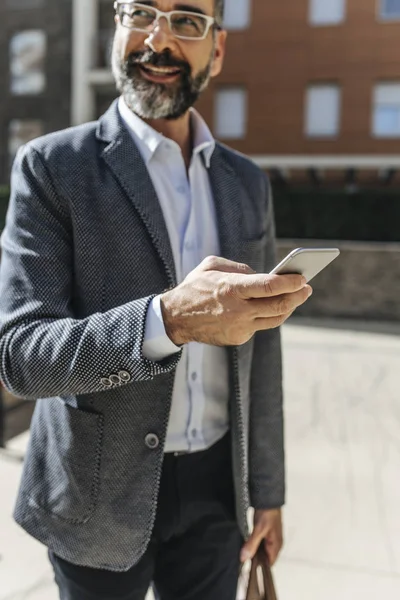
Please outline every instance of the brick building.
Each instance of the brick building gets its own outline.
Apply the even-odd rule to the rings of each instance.
[[[289,2],[270,2],[262,0],[226,0],[226,25],[229,32],[228,52],[224,72],[200,101],[199,106],[218,138],[251,156],[264,167],[277,169],[278,174],[296,179],[297,174],[305,171],[313,178],[324,177],[328,180],[339,172],[351,181],[356,169],[358,178],[394,180],[396,167],[400,166],[399,140],[400,136],[400,61],[396,52],[400,37],[400,0],[293,0]],[[109,64],[109,53],[113,30],[113,9],[111,0],[74,0],[77,23],[82,19],[79,15],[92,15],[92,35],[88,37],[86,28],[77,33],[74,46],[79,59],[75,75],[75,99],[74,122],[79,123],[100,114],[115,95]]]
[[[226,0],[226,25],[229,31],[228,53],[223,74],[199,102],[199,107],[219,138],[249,155],[266,168],[275,169],[275,175],[292,179],[305,172],[314,179],[322,176],[328,180],[338,171],[350,179],[358,169],[358,177],[395,179],[395,168],[400,166],[400,154],[397,149],[400,136],[400,61],[397,56],[400,36],[400,0],[293,0],[284,3],[260,0]],[[7,179],[10,161],[19,143],[36,135],[95,118],[105,110],[116,94],[109,66],[109,60],[114,24],[113,0],[1,0],[0,5],[0,81],[3,91],[0,107],[0,135],[5,142],[0,147],[0,182]]]

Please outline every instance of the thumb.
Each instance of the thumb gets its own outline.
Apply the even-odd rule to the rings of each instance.
[[[263,533],[254,529],[251,535],[247,541],[244,545],[241,551],[240,558],[241,562],[244,562],[248,560],[253,559],[257,552],[264,538]]]

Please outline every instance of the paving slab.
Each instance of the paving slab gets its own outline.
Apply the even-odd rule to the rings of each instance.
[[[395,327],[377,325],[350,330],[338,323],[323,327],[302,321],[293,321],[283,328],[288,501],[284,512],[286,545],[280,560],[274,570],[280,600],[399,600],[400,594],[400,480],[399,474],[400,442],[400,335],[395,335]],[[58,596],[44,548],[13,523],[11,515],[22,467],[21,459],[25,451],[28,433],[11,441],[6,452],[0,453],[0,600],[57,600]]]

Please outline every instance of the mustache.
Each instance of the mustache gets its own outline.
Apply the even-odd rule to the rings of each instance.
[[[137,65],[144,64],[148,64],[157,67],[175,67],[181,69],[185,74],[190,75],[191,73],[191,66],[186,62],[173,57],[168,49],[161,53],[157,53],[150,49],[147,49],[143,51],[131,53],[128,57],[126,63],[127,68],[130,70],[134,69]]]

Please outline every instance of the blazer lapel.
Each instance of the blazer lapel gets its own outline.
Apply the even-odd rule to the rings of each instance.
[[[121,121],[118,110],[117,101],[115,101],[105,115],[100,119],[97,134],[98,139],[108,143],[102,152],[102,156],[133,203],[141,218],[165,267],[171,286],[175,286],[177,282],[174,261],[168,233],[161,207],[154,187],[145,164],[139,151],[125,127]]]
[[[241,262],[242,242],[242,220],[241,197],[243,193],[241,184],[236,174],[229,164],[226,162],[218,145],[217,144],[211,160],[209,175],[213,192],[218,223],[218,227],[222,256],[230,260]]]

